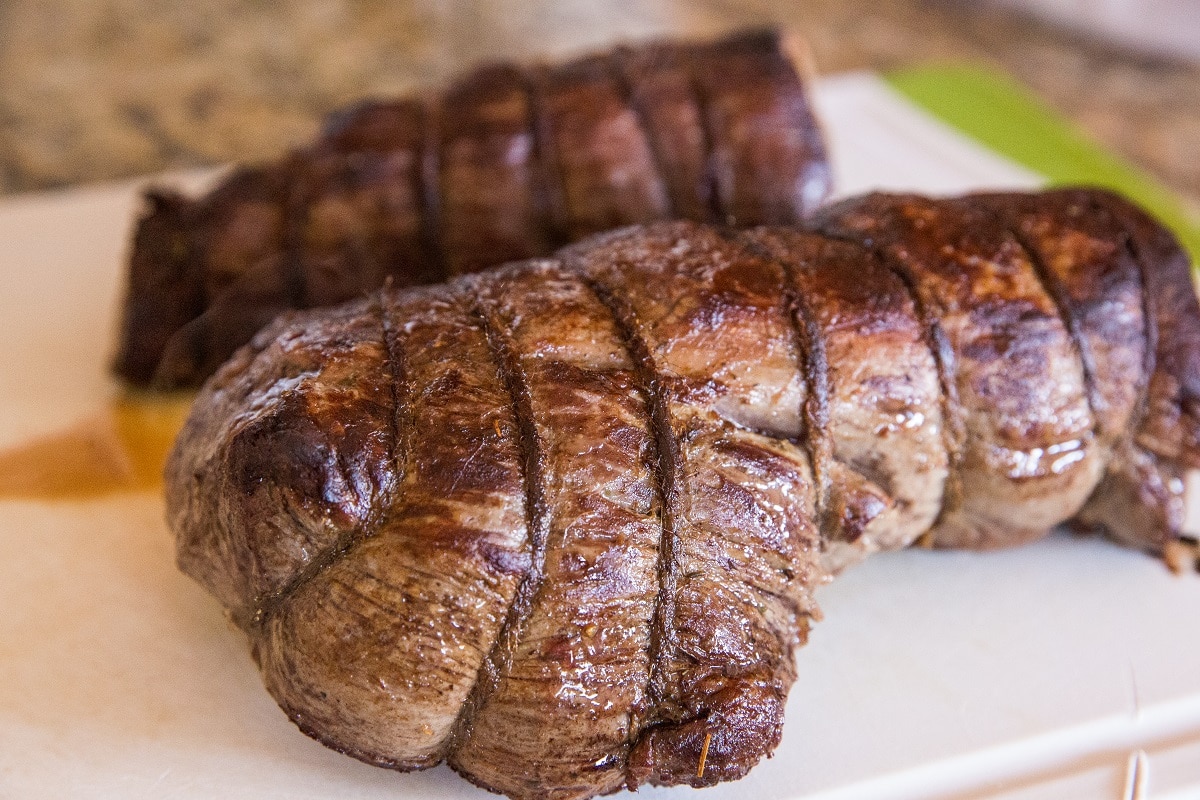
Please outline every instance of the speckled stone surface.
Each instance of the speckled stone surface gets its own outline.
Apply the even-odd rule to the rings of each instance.
[[[1088,42],[1005,12],[958,2],[921,0],[579,0],[494,2],[434,0],[187,0],[2,0],[0,14],[0,192],[17,192],[134,175],[170,168],[270,158],[312,136],[323,113],[364,96],[395,94],[435,84],[480,58],[548,56],[604,45],[615,39],[670,34],[707,35],[741,25],[774,22],[797,30],[809,39],[820,73],[955,60],[983,61],[1006,69],[1097,139],[1170,185],[1200,215],[1200,65],[1146,58]]]

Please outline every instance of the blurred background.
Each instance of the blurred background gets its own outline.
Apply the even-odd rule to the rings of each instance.
[[[747,24],[777,23],[808,38],[820,74],[966,60],[990,64],[1008,72],[1087,133],[1175,190],[1195,214],[1200,212],[1200,0],[997,0],[971,3],[942,0],[565,0],[464,0],[101,0],[0,0],[0,194],[138,175],[163,169],[270,158],[311,138],[324,113],[365,96],[399,93],[430,85],[483,58],[557,56],[622,39],[671,34],[707,35]]]

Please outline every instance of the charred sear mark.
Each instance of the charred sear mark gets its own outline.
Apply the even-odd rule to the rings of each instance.
[[[948,470],[942,507],[930,530],[935,529],[946,516],[957,511],[961,506],[963,499],[961,468],[966,442],[965,414],[959,397],[957,385],[957,357],[941,322],[926,305],[917,286],[917,280],[911,269],[882,249],[872,248],[884,265],[893,272],[905,288],[912,302],[936,367],[939,381],[944,429],[944,441],[947,452]]]
[[[1129,254],[1138,268],[1140,296],[1142,301],[1141,309],[1145,331],[1143,370],[1139,380],[1138,402],[1132,419],[1143,420],[1149,400],[1149,383],[1157,365],[1158,341],[1158,328],[1157,309],[1149,291],[1146,275],[1146,265],[1132,236],[1126,236],[1124,242]]]
[[[1086,338],[1083,334],[1081,321],[1075,313],[1067,291],[1058,276],[1045,262],[1040,251],[1017,226],[1010,226],[1008,232],[1023,250],[1041,286],[1053,303],[1070,339],[1081,365],[1087,404],[1094,423],[1093,435],[1099,436],[1105,433],[1102,429],[1102,414],[1105,404],[1096,384],[1096,369],[1094,355]]]
[[[796,271],[799,267],[788,259],[775,258],[759,245],[751,243],[751,249],[762,257],[775,262],[780,268],[784,277],[783,297],[784,307],[793,335],[796,350],[801,361],[801,371],[807,390],[801,413],[803,424],[801,435],[817,485],[816,502],[816,515],[823,538],[841,533],[840,526],[831,514],[831,490],[830,467],[833,457],[832,442],[828,431],[829,415],[829,371],[824,338],[812,307],[798,290]]]
[[[1148,258],[1142,253],[1134,236],[1127,230],[1122,238],[1124,247],[1137,268],[1142,317],[1145,333],[1142,374],[1138,378],[1137,402],[1130,420],[1131,429],[1137,430],[1148,409],[1150,399],[1149,385],[1158,363],[1159,329],[1158,311],[1155,294],[1151,291],[1152,281],[1147,272],[1153,268],[1148,265]],[[1092,212],[1105,213],[1110,211],[1092,198],[1087,202]]]
[[[534,200],[545,240],[553,248],[567,243],[569,239],[566,233],[562,170],[554,141],[554,133],[547,109],[545,97],[546,67],[534,67],[521,70],[520,75],[528,99],[529,117],[528,123],[533,145],[532,163],[534,167]]]
[[[649,122],[648,114],[631,81],[624,64],[628,54],[622,51],[616,51],[604,59],[607,69],[617,87],[623,101],[633,114],[637,130],[647,144],[656,176],[664,188],[664,196],[667,202],[666,214],[669,219],[677,216],[677,203],[671,188],[670,171],[667,167],[662,151],[662,145],[654,134],[653,126]]]
[[[678,501],[679,443],[670,422],[668,402],[660,374],[647,344],[639,332],[641,324],[631,304],[612,288],[581,274],[582,279],[612,316],[617,333],[633,364],[635,376],[649,414],[649,428],[653,431],[657,460],[655,487],[658,496],[662,529],[656,564],[658,583],[650,634],[650,673],[646,695],[653,705],[642,717],[643,726],[653,717],[655,708],[663,701],[667,693],[666,659],[677,649],[675,630],[675,609],[680,551],[677,528]],[[631,724],[631,741],[637,733]]]
[[[411,407],[412,388],[409,381],[401,334],[395,328],[394,321],[383,304],[391,295],[386,289],[378,293],[387,368],[391,379],[390,383],[393,411],[391,418],[392,448],[391,462],[396,472],[394,491],[399,491],[407,470],[407,461],[412,449],[409,437],[413,434],[415,424],[412,418]],[[394,494],[385,504],[385,509],[390,509],[395,503],[396,498]]]
[[[963,496],[961,467],[966,443],[965,413],[960,400],[957,385],[957,357],[938,316],[926,304],[918,287],[917,277],[909,267],[890,253],[886,245],[877,241],[869,234],[855,236],[818,228],[820,233],[832,239],[847,241],[865,248],[898,279],[911,301],[927,347],[931,354],[936,368],[940,391],[940,405],[944,422],[943,440],[947,455],[947,474],[941,509],[930,530],[936,529],[941,521],[961,507]],[[922,539],[927,543],[932,541],[928,532]]]
[[[508,672],[544,578],[545,559],[550,523],[550,514],[545,501],[544,465],[528,381],[504,324],[493,309],[477,302],[472,312],[484,329],[490,353],[509,397],[517,428],[525,498],[525,512],[530,551],[529,566],[512,597],[499,631],[488,654],[481,664],[478,676],[456,719],[450,738],[449,754],[458,751],[468,742],[473,732],[472,724],[475,716],[495,692]]]
[[[709,212],[708,220],[723,223],[727,221],[728,210],[724,206],[720,194],[717,175],[715,133],[711,116],[710,101],[699,80],[694,65],[695,58],[687,59],[689,70],[688,89],[696,109],[700,126],[703,154],[703,178],[701,186],[701,203]]]

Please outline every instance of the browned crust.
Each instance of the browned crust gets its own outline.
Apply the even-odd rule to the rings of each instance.
[[[870,203],[872,195],[858,200],[847,200],[826,209],[809,220],[807,225],[823,234],[860,245],[870,250],[896,277],[904,287],[912,303],[918,319],[924,330],[925,340],[937,368],[943,421],[943,438],[948,456],[948,473],[936,526],[944,517],[957,511],[963,502],[961,468],[967,435],[963,410],[958,391],[956,372],[957,360],[938,315],[928,305],[928,301],[917,288],[916,279],[910,267],[897,258],[884,246],[884,242],[845,230],[834,221],[843,210],[851,210],[858,203]]]
[[[665,672],[668,658],[678,646],[675,631],[675,608],[680,556],[679,532],[675,529],[680,512],[678,478],[681,468],[679,440],[671,424],[661,376],[649,348],[639,332],[641,326],[635,311],[617,287],[608,286],[591,277],[584,281],[611,315],[633,363],[648,412],[650,427],[654,434],[656,466],[655,487],[661,512],[661,534],[656,562],[657,584],[649,643],[650,665],[646,694],[651,704],[656,704],[669,694]],[[634,709],[634,715],[654,719],[656,712],[652,705],[647,709]],[[631,724],[631,736],[636,729]],[[630,743],[636,748],[636,740]]]
[[[484,304],[476,303],[472,310],[485,330],[491,354],[511,399],[512,413],[516,422],[524,488],[524,506],[529,537],[529,565],[512,597],[493,645],[483,661],[471,692],[461,708],[451,736],[450,752],[463,749],[471,738],[473,719],[509,672],[514,654],[543,581],[550,520],[545,498],[544,458],[535,423],[528,379],[495,311]]]

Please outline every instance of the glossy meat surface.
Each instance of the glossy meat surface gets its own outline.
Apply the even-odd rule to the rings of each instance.
[[[923,535],[936,546],[990,548],[1027,542],[1063,522],[1099,529],[1134,547],[1159,553],[1179,533],[1182,469],[1198,464],[1200,317],[1185,258],[1167,233],[1122,199],[1092,189],[941,199],[875,194],[829,207],[809,226],[739,230],[682,222],[633,227],[589,239],[555,254],[421,289],[387,289],[350,305],[284,318],[259,335],[206,384],[168,466],[168,509],[182,567],[220,598],[249,637],[269,690],[298,726],[329,746],[371,763],[408,771],[445,761],[471,781],[514,797],[584,798],[646,783],[703,786],[740,777],[778,744],[796,649],[817,612],[812,593],[834,573],[875,551],[905,547]]]
[[[796,222],[825,198],[831,182],[823,142],[797,70],[776,31],[750,31],[707,43],[655,42],[625,47],[554,66],[498,64],[478,68],[440,93],[423,97],[365,103],[332,116],[318,142],[269,166],[240,169],[205,196],[193,199],[155,189],[134,235],[124,321],[116,372],[131,383],[162,388],[197,385],[280,311],[327,306],[363,296],[387,283],[397,287],[426,284],[506,262],[549,253],[561,245],[619,226],[676,218],[740,225]]]

